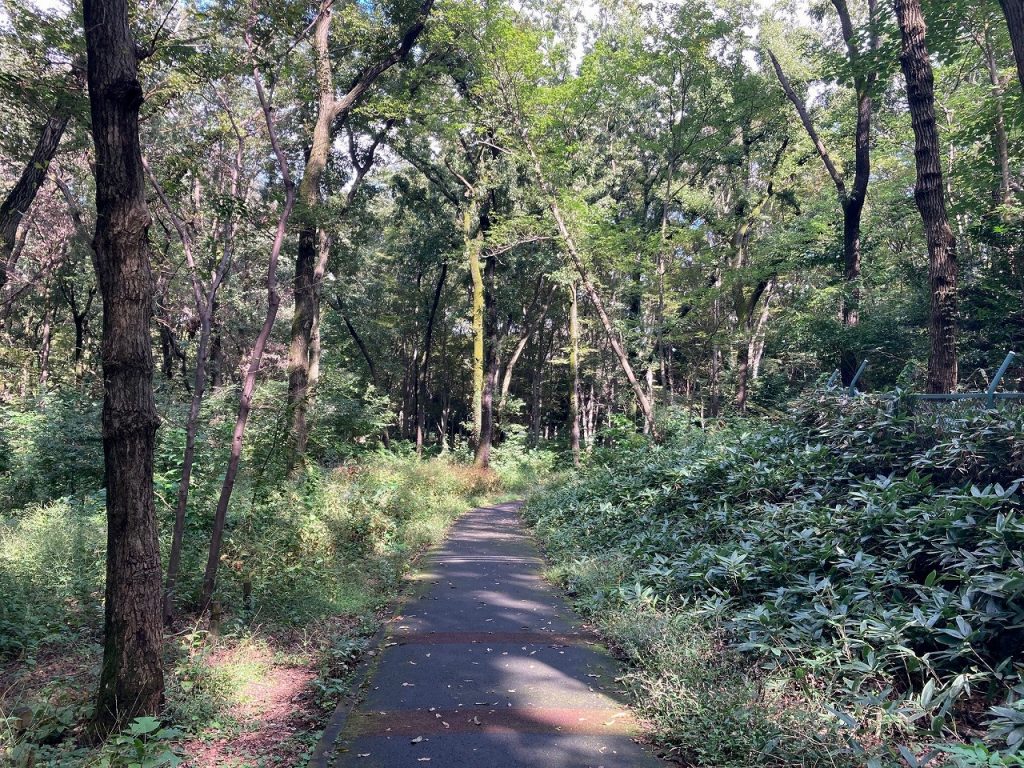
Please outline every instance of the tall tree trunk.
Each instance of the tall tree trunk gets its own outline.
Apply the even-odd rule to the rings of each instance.
[[[485,315],[484,330],[486,352],[485,357],[485,378],[481,400],[481,427],[475,453],[475,467],[483,469],[489,468],[491,451],[494,438],[494,395],[498,372],[498,329],[497,302],[495,291],[496,258],[492,255],[486,259],[485,272],[485,291],[484,302],[486,311]]]
[[[1004,94],[999,72],[999,67],[989,28],[986,27],[983,38],[980,42],[985,60],[995,107],[995,117],[993,131],[993,141],[998,169],[998,191],[995,196],[997,205],[1004,205],[1011,197],[1011,175],[1008,137],[1004,106]]]
[[[31,205],[44,180],[51,161],[55,155],[70,117],[65,107],[59,106],[47,119],[33,152],[15,185],[0,204],[0,291],[7,282],[8,272],[14,265],[14,253],[19,224]]]
[[[298,193],[302,215],[294,282],[294,310],[288,366],[288,404],[292,421],[287,462],[289,473],[298,467],[304,459],[309,436],[308,411],[311,392],[309,384],[314,325],[319,312],[319,286],[316,278],[317,226],[316,216],[322,204],[321,181],[337,130],[347,124],[348,115],[379,77],[406,57],[422,32],[435,0],[422,0],[414,18],[396,47],[383,56],[365,65],[347,92],[339,99],[334,89],[329,47],[333,0],[322,0],[313,31],[318,97],[318,111],[306,164]],[[356,161],[358,175],[349,196],[349,203],[372,162],[372,149],[367,164],[361,168]]]
[[[266,286],[268,303],[264,321],[250,354],[248,368],[243,382],[237,414],[230,447],[229,458],[215,514],[208,558],[202,585],[201,609],[205,611],[210,604],[214,593],[228,508],[239,468],[244,437],[262,357],[276,318],[280,303],[277,274],[279,258],[284,242],[288,222],[295,205],[296,195],[287,160],[279,142],[272,107],[267,98],[259,69],[253,67],[254,83],[285,192],[285,201],[278,220],[267,269]],[[252,54],[252,41],[247,31],[246,40]]]
[[[102,361],[104,378],[103,441],[106,483],[107,542],[103,661],[92,731],[100,737],[140,716],[155,714],[162,704],[164,684],[161,662],[162,628],[160,617],[160,557],[153,488],[153,458],[158,417],[153,394],[153,363],[150,340],[153,293],[149,259],[148,230],[152,221],[146,205],[138,117],[144,94],[138,80],[137,48],[129,24],[127,0],[85,0],[83,6],[88,62],[88,79],[95,158],[97,224],[93,242],[95,267],[103,303]]]
[[[484,283],[480,260],[484,236],[484,232],[479,212],[480,206],[474,195],[464,215],[463,233],[466,253],[472,286],[472,316],[471,321],[473,336],[472,393],[473,431],[472,438],[474,449],[480,444],[483,427],[483,397],[485,372],[484,325],[485,301]]]
[[[578,297],[576,285],[572,283],[569,287],[569,363],[571,376],[570,409],[570,440],[574,466],[580,467],[580,393],[579,370],[579,338],[578,315]]]
[[[39,384],[41,389],[45,390],[48,382],[50,370],[50,360],[52,341],[52,332],[55,310],[51,301],[51,290],[48,282],[44,292],[44,315],[42,320],[40,349],[39,354]]]
[[[895,6],[902,39],[901,64],[907,84],[908,100],[915,137],[915,153],[917,172],[915,199],[923,221],[929,252],[929,278],[931,294],[929,325],[930,347],[927,388],[930,393],[949,393],[956,387],[958,374],[956,345],[957,281],[957,265],[954,236],[948,222],[944,192],[941,156],[934,107],[934,79],[926,42],[926,26],[919,0],[896,0]]]
[[[1024,92],[1024,0],[1000,0],[1001,5],[1008,25],[1012,46],[1014,53],[1021,88]]]
[[[186,441],[182,461],[182,474],[178,489],[174,522],[162,603],[162,615],[165,625],[170,625],[174,617],[176,590],[182,552],[185,524],[199,421],[207,383],[207,366],[218,291],[226,278],[231,263],[235,228],[230,219],[225,221],[219,235],[222,242],[222,255],[213,272],[208,286],[204,286],[195,258],[192,230],[176,213],[169,199],[148,165],[143,161],[149,179],[181,240],[192,285],[194,306],[200,321],[200,326],[190,405],[185,424]],[[237,150],[230,172],[228,194],[233,200],[238,197],[245,139],[239,134]],[[168,324],[165,329],[173,346],[174,341]],[[183,362],[183,379],[188,380]]]
[[[857,96],[857,111],[854,141],[855,149],[855,168],[852,188],[847,187],[847,178],[834,161],[818,133],[805,103],[793,87],[772,50],[767,51],[779,81],[788,99],[794,106],[803,125],[819,155],[836,188],[843,219],[844,280],[847,286],[841,309],[842,322],[846,329],[855,328],[859,323],[862,219],[871,175],[871,139],[873,108],[872,92],[878,78],[873,66],[862,64],[863,53],[858,46],[857,37],[846,0],[831,0],[838,15],[849,61],[855,70],[854,85]],[[855,351],[845,342],[840,352],[840,368],[843,381],[849,382],[855,373],[857,363]],[[867,43],[867,53],[871,54],[879,48],[878,35],[871,31]],[[876,16],[876,0],[868,0],[869,23],[873,23]]]
[[[424,336],[423,362],[420,367],[416,401],[416,449],[418,457],[423,455],[426,432],[426,403],[428,395],[429,366],[431,358],[432,341],[437,313],[445,284],[447,279],[448,264],[446,260],[442,264],[427,320]]]

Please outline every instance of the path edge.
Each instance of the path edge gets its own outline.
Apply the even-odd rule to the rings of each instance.
[[[325,726],[307,763],[307,768],[330,768],[334,761],[335,746],[352,713],[364,699],[366,688],[380,660],[390,621],[431,584],[428,579],[417,578],[427,574],[426,565],[431,559],[447,543],[451,526],[466,515],[479,510],[496,509],[512,506],[517,512],[525,502],[521,498],[481,507],[469,508],[454,519],[442,539],[422,552],[413,562],[413,567],[403,579],[404,583],[397,596],[388,603],[381,613],[386,617],[369,640],[365,650],[352,672],[351,684]]]

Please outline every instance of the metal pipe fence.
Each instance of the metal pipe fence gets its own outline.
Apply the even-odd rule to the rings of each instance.
[[[1011,350],[1002,363],[984,391],[968,392],[959,392],[944,394],[933,394],[913,393],[906,395],[909,399],[927,402],[957,402],[977,400],[984,401],[988,408],[994,408],[997,402],[1012,401],[1024,401],[1024,392],[999,392],[998,387],[1017,355]],[[851,381],[845,388],[850,397],[855,397],[864,394],[856,388],[868,365],[868,359],[863,359]],[[840,370],[836,369],[825,383],[825,391],[834,391],[845,387],[838,384]]]

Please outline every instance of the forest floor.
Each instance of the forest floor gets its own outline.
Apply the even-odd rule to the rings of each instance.
[[[623,768],[653,768],[664,764],[639,743],[640,726],[629,711],[617,680],[621,672],[612,657],[598,645],[596,636],[581,625],[561,595],[540,577],[544,561],[519,520],[518,504],[511,503],[475,510],[458,520],[443,546],[433,551],[418,577],[419,586],[387,625],[382,650],[367,667],[362,703],[354,709],[340,709],[310,764],[383,768],[429,763],[452,768],[487,765],[497,768],[522,768],[614,765]]]

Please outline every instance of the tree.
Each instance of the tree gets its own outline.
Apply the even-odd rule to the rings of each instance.
[[[246,42],[249,54],[253,61],[253,80],[283,190],[284,200],[278,216],[266,269],[266,281],[267,309],[261,326],[251,350],[240,396],[229,452],[229,458],[215,512],[207,562],[202,583],[201,609],[205,612],[213,600],[228,509],[241,461],[242,448],[261,364],[281,303],[278,287],[278,266],[281,252],[284,246],[287,227],[296,202],[296,193],[287,158],[280,142],[272,105],[263,85],[263,78],[255,57],[250,24],[246,31]]]
[[[1022,90],[1024,92],[1024,0],[999,0],[1008,25],[1019,79]]]
[[[930,308],[929,325],[928,391],[934,393],[950,393],[957,385],[956,317],[957,309],[957,267],[955,239],[948,222],[938,131],[935,118],[934,95],[934,78],[926,41],[926,25],[919,0],[896,0],[895,7],[901,34],[901,64],[906,81],[909,107],[915,139],[915,154],[917,173],[915,198],[924,226],[929,255]]]
[[[103,303],[102,361],[104,378],[103,441],[106,482],[107,537],[104,652],[93,729],[100,737],[141,715],[154,714],[162,704],[163,688],[160,605],[161,570],[153,490],[154,439],[159,422],[153,395],[153,366],[149,328],[153,301],[147,233],[151,222],[145,199],[143,167],[139,139],[139,111],[144,95],[138,79],[139,49],[130,29],[127,0],[85,0],[83,6],[92,128],[96,157],[96,230],[94,240],[94,263]]]
[[[856,125],[854,138],[855,156],[852,186],[848,185],[847,175],[837,165],[819,134],[805,103],[791,84],[774,52],[768,47],[767,52],[785,95],[794,106],[806,131],[836,188],[843,217],[844,278],[849,286],[842,307],[843,323],[847,328],[857,326],[859,318],[862,218],[871,176],[871,128],[873,112],[873,92],[877,79],[877,68],[869,59],[879,48],[879,39],[874,27],[876,20],[876,0],[868,0],[868,32],[865,50],[861,50],[847,0],[831,0],[838,16],[856,94]],[[841,354],[842,379],[848,382],[855,373],[856,361],[853,351],[846,347]]]
[[[318,105],[317,116],[310,141],[305,168],[298,192],[302,215],[294,282],[295,311],[293,316],[288,368],[289,372],[288,402],[292,420],[289,466],[294,468],[305,456],[309,433],[307,416],[310,394],[310,373],[314,323],[319,310],[319,283],[316,272],[324,273],[324,265],[317,265],[317,213],[322,201],[321,182],[337,131],[345,125],[352,110],[382,75],[407,57],[423,31],[434,0],[422,0],[411,23],[404,31],[398,44],[382,56],[374,57],[359,70],[347,92],[339,97],[335,91],[329,48],[330,31],[333,15],[333,0],[322,0],[313,28],[313,35]],[[359,174],[360,183],[368,167]]]

